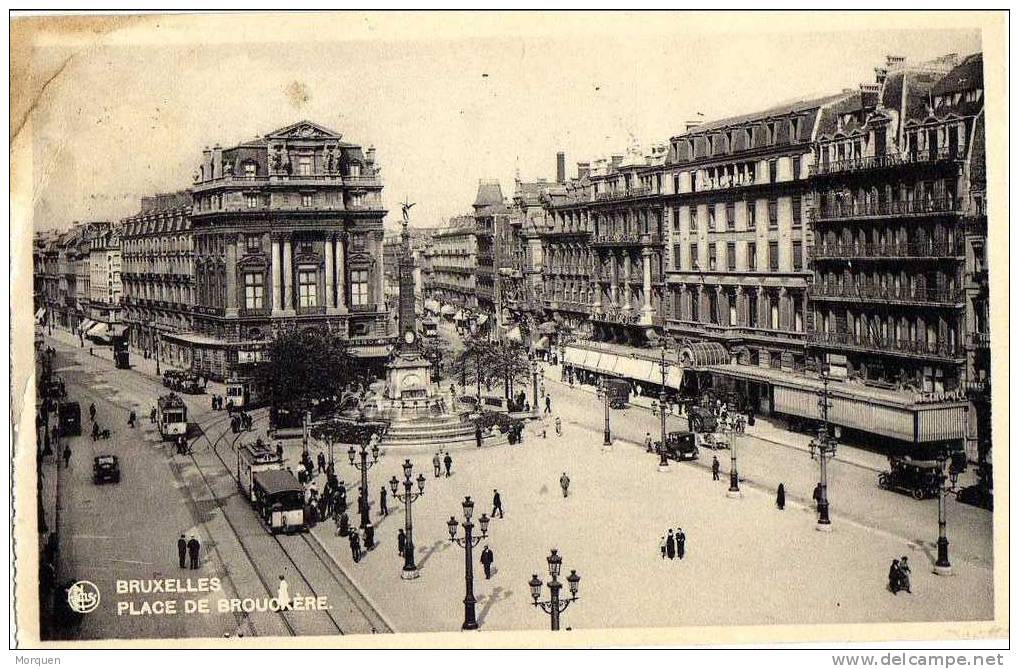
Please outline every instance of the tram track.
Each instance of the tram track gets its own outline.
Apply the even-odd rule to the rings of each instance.
[[[226,497],[236,496],[237,480],[233,469],[218,450],[227,432],[222,432],[214,439],[210,437],[210,428],[228,423],[229,415],[204,424],[198,423],[201,433],[194,441],[206,440],[210,450],[219,462],[219,466],[228,476],[232,490],[226,495],[215,490],[210,479],[211,474],[199,461],[192,446],[189,456],[235,534],[248,561],[271,596],[275,595],[271,583],[271,574],[265,573],[268,565],[286,565],[290,566],[303,583],[290,583],[292,593],[316,597],[322,596],[323,587],[316,588],[312,583],[334,582],[348,599],[346,611],[364,620],[365,631],[373,633],[393,631],[381,615],[364,597],[356,586],[328,554],[318,540],[305,533],[283,536],[271,533],[258,521],[260,536],[246,536],[240,532],[229,515]],[[324,614],[333,630],[324,634],[349,634],[348,626],[337,617],[338,602],[329,601],[329,609],[301,612],[300,620],[305,622],[310,614]],[[296,629],[293,611],[279,611],[279,615],[292,635],[323,634],[321,629],[306,632]],[[274,546],[276,555],[282,556],[282,560],[272,560],[267,556],[256,558],[252,551],[254,543]],[[235,443],[242,433],[231,442],[231,453],[235,455]],[[255,515],[247,501],[243,500],[248,513]],[[265,420],[267,415],[255,418],[256,423]],[[260,569],[258,562],[266,563]],[[323,626],[320,620],[316,627]],[[362,632],[359,628],[352,633]]]

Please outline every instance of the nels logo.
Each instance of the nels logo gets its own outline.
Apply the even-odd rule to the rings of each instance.
[[[75,583],[68,589],[67,594],[68,604],[72,611],[83,614],[92,612],[98,607],[100,600],[100,593],[96,585],[89,581],[83,580]]]

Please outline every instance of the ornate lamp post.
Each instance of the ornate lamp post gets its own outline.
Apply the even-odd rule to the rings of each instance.
[[[481,541],[487,537],[487,530],[490,519],[483,512],[478,522],[482,534],[476,538],[472,534],[474,526],[471,520],[474,508],[474,503],[469,496],[466,496],[462,504],[464,520],[461,524],[452,515],[447,523],[451,541],[465,549],[465,578],[466,592],[464,600],[464,621],[462,625],[462,630],[478,630],[475,607],[476,603],[473,586],[473,564],[472,551]],[[456,537],[458,524],[464,528],[464,535],[463,539]]]
[[[832,435],[828,419],[828,413],[831,405],[829,387],[829,377],[826,371],[821,374],[822,384],[818,404],[822,420],[822,426],[818,432],[818,437],[810,443],[811,454],[817,453],[820,460],[820,492],[817,504],[818,512],[818,522],[815,528],[819,531],[830,532],[832,528],[829,513],[829,504],[827,496],[827,460],[835,455],[837,448],[836,438]]]
[[[951,575],[952,569],[949,559],[949,542],[947,536],[947,510],[946,503],[949,491],[947,484],[950,479],[952,491],[954,491],[958,478],[959,472],[955,467],[951,466],[948,454],[944,451],[939,458],[939,516],[938,520],[939,534],[937,542],[938,552],[934,570],[935,574],[944,576]]]
[[[394,475],[389,482],[391,491],[396,498],[405,505],[405,526],[406,542],[404,552],[404,563],[401,578],[407,580],[416,579],[419,575],[418,568],[415,563],[414,554],[412,515],[412,503],[423,494],[425,479],[423,474],[419,474],[416,480],[418,491],[413,493],[414,478],[412,478],[413,466],[410,460],[406,459],[402,466],[404,475],[403,485],[404,493],[398,493],[399,481]]]
[[[727,417],[723,424],[723,431],[728,437],[731,461],[730,470],[730,486],[727,492],[727,496],[731,498],[738,498],[742,496],[739,487],[739,480],[737,466],[736,443],[736,432],[733,428],[731,418]]]
[[[600,399],[602,399],[604,406],[604,420],[603,443],[602,448],[606,451],[611,450],[612,446],[612,442],[610,428],[610,401],[611,399],[606,379],[602,378],[599,383],[597,394]]]
[[[352,444],[347,452],[350,464],[361,472],[361,483],[359,500],[360,512],[360,527],[363,528],[369,524],[367,471],[378,462],[379,454],[379,446],[374,433],[370,441],[372,445],[370,451],[372,457],[371,461],[368,460],[369,450],[367,444],[361,444],[359,449],[360,463],[356,462],[355,458],[358,454]]]
[[[157,376],[161,376],[160,363],[161,336],[161,333],[157,332],[156,335],[155,356],[156,368],[156,372]]]
[[[558,579],[561,568],[562,560],[556,549],[552,549],[547,559],[549,572],[551,579],[548,584],[550,592],[550,600],[540,601],[542,582],[536,574],[532,576],[529,585],[533,600],[533,605],[538,607],[551,616],[551,630],[556,631],[560,630],[560,616],[570,604],[578,599],[580,577],[574,569],[566,579],[569,587],[570,595],[569,599],[560,599],[560,591],[563,584]]]
[[[660,427],[660,445],[659,449],[660,457],[658,468],[659,472],[669,472],[670,468],[667,456],[666,445],[667,428],[666,424],[667,412],[667,402],[666,379],[668,368],[666,357],[668,342],[667,338],[663,335],[662,342],[660,364],[661,386],[659,397],[659,407],[661,416]]]

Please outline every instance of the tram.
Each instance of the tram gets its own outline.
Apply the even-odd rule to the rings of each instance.
[[[271,533],[289,533],[307,530],[304,511],[304,489],[290,471],[281,469],[269,469],[254,472],[252,476],[252,486],[253,506]]]
[[[251,408],[257,406],[261,401],[261,394],[259,391],[258,384],[252,379],[232,379],[226,382],[226,404],[236,409],[245,408]]]
[[[182,398],[178,395],[172,392],[159,398],[157,402],[157,421],[161,438],[166,441],[188,434],[187,407]]]
[[[236,475],[238,487],[251,503],[255,502],[255,497],[253,485],[253,477],[255,473],[276,469],[282,469],[283,465],[281,458],[269,444],[259,439],[254,442],[242,444],[237,452],[237,471]]]

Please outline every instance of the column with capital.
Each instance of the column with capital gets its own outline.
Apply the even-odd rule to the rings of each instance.
[[[652,300],[651,271],[652,248],[648,247],[644,247],[642,251],[643,273],[643,284],[644,298],[643,311],[645,316],[649,318],[653,315]]]
[[[736,285],[735,291],[736,321],[731,325],[738,326],[743,326],[747,325],[748,321],[744,312],[745,306],[745,302],[744,289],[742,285]]]
[[[609,262],[610,296],[610,306],[613,308],[617,307],[618,303],[618,262],[615,253],[610,250],[607,254]]]
[[[377,232],[377,244],[374,268],[375,268],[376,288],[377,291],[375,301],[380,311],[384,310],[385,303],[383,261],[384,256],[383,241],[383,232]]]
[[[781,287],[779,293],[779,330],[793,330],[791,321],[792,311],[789,304],[788,289],[785,287]]]
[[[272,317],[278,316],[281,309],[282,298],[281,291],[281,279],[282,275],[281,268],[281,258],[280,239],[273,235],[271,242],[271,255],[270,280],[272,295]]]
[[[623,309],[629,311],[632,307],[631,299],[632,297],[631,292],[630,277],[631,269],[630,254],[628,250],[623,250],[623,273],[624,283],[623,287],[624,297],[624,302]]]
[[[226,253],[225,270],[225,294],[226,298],[225,303],[225,315],[228,317],[236,317],[238,314],[237,287],[236,279],[237,275],[237,245],[239,237],[236,233],[232,233],[225,236],[225,249]]]
[[[334,298],[335,284],[334,259],[335,258],[334,239],[331,233],[328,233],[325,242],[325,300],[326,313],[331,313],[335,311],[335,296]]]
[[[284,239],[283,247],[282,282],[284,302],[283,303],[283,315],[294,315],[293,282],[293,253],[291,236],[287,235]]]
[[[346,236],[342,232],[336,239],[335,244],[336,299],[337,308],[340,313],[345,313],[347,309],[346,282],[345,249],[345,244]]]

